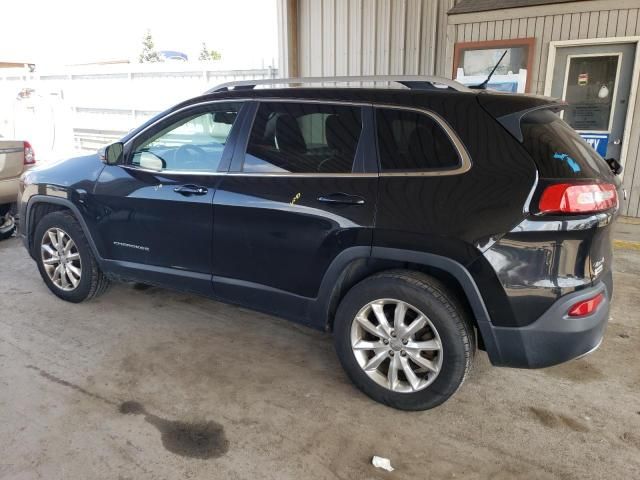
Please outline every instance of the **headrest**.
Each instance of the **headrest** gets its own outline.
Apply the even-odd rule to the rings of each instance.
[[[304,153],[307,151],[306,144],[299,125],[295,117],[289,114],[284,114],[277,117],[275,128],[275,138],[278,149],[282,152],[293,153]]]

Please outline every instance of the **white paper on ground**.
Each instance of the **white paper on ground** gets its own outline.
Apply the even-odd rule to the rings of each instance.
[[[390,472],[394,471],[394,469],[391,465],[390,460],[387,458],[377,456],[373,456],[372,461],[372,465],[377,468],[380,468]]]

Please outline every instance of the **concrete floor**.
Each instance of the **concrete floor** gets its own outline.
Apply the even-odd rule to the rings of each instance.
[[[471,378],[451,400],[435,410],[417,413],[398,412],[375,403],[354,389],[338,365],[329,336],[275,318],[201,298],[152,288],[140,291],[129,285],[117,285],[96,302],[70,306],[50,295],[17,239],[0,243],[0,479],[298,479],[455,478],[530,479],[640,478],[640,281],[640,251],[616,251],[616,292],[611,321],[602,348],[588,357],[550,369],[531,371],[491,368],[485,354],[479,353]],[[373,454],[389,457],[396,471],[388,474],[369,465]],[[196,437],[208,448],[198,450],[185,441]]]

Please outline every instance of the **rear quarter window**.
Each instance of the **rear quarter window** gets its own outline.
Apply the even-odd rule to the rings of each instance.
[[[461,166],[461,159],[458,152],[447,134],[436,120],[426,114],[408,110],[388,108],[376,108],[376,118],[377,136],[381,170],[388,172],[401,171],[406,172],[416,171],[453,170]]]
[[[609,168],[605,161],[576,132],[557,115],[550,110],[539,110],[527,114],[521,121],[520,125],[524,147],[532,157],[538,167],[541,178],[598,178],[610,176]]]

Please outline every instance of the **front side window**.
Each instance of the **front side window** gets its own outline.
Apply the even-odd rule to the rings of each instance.
[[[234,104],[214,104],[205,112],[200,112],[184,118],[165,128],[144,142],[135,149],[131,163],[136,166],[158,170],[185,171],[216,171],[220,162],[228,137],[241,105],[235,102]]]
[[[352,171],[356,151],[362,128],[360,107],[324,104],[283,102],[262,102],[259,106],[252,129],[242,171],[250,173],[348,173]]]
[[[461,160],[449,137],[435,119],[423,113],[398,109],[380,108],[376,110],[376,121],[379,153],[382,172],[444,170],[455,169],[461,165]]]

